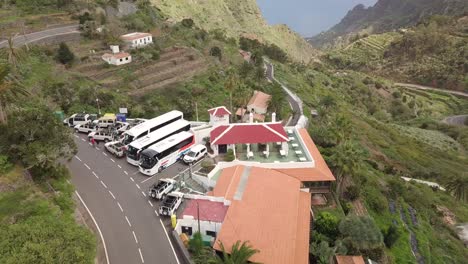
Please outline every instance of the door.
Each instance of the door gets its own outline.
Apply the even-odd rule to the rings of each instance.
[[[217,146],[219,147],[219,154],[223,154],[227,153],[227,145],[221,145]]]

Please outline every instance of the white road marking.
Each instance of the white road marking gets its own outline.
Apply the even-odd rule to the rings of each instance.
[[[136,183],[136,187],[141,190],[140,186],[137,184]]]
[[[148,203],[149,203],[151,207],[154,207],[153,203],[149,200],[148,199]]]
[[[115,161],[111,158],[110,160],[115,163]]]
[[[89,143],[90,146],[92,146],[92,143]]]
[[[140,248],[138,248],[142,263],[144,263],[144,259]]]
[[[105,240],[99,226],[91,212],[88,208],[87,206],[77,191],[75,191],[75,193],[81,202],[84,206],[88,213],[91,217],[97,229],[102,241],[105,254],[106,258],[106,263],[109,264],[109,259]]]
[[[131,176],[130,178],[132,181],[133,183],[134,181],[134,180]]]
[[[85,162],[84,165],[87,169],[91,170],[91,169]]]
[[[138,240],[134,231],[132,231],[135,241],[135,243],[139,244],[138,243]]]
[[[68,184],[71,184],[70,180],[66,179],[68,180],[66,180]]]
[[[157,216],[159,216],[159,215],[156,210],[154,211]]]
[[[80,139],[84,142],[86,142],[86,140],[82,138]]]
[[[153,178],[154,177],[156,176],[152,176],[140,182],[141,183],[143,183]]]
[[[117,204],[119,207],[121,211],[122,212],[123,212],[123,208],[121,206],[119,202],[117,202]]]
[[[125,216],[127,222],[130,227],[132,226],[127,216]]]
[[[109,194],[114,198],[112,199],[116,199],[113,193],[109,190],[108,189]]]
[[[103,154],[103,155],[108,156],[104,151]]]
[[[127,175],[128,175],[128,172],[126,171],[123,172]]]
[[[79,160],[81,163],[82,160],[77,156],[74,157]]]
[[[102,180],[100,181],[103,186],[107,189],[107,187],[103,181]]]
[[[160,222],[162,226],[167,238],[172,250],[176,260],[178,264],[180,264],[179,259],[178,261],[177,255],[171,242],[165,227],[161,219],[160,218]]]
[[[121,165],[118,165],[119,168],[122,169]]]
[[[142,191],[141,194],[142,192],[143,196],[147,197],[146,196],[146,193]]]

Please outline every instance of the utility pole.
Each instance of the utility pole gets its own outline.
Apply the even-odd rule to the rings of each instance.
[[[197,213],[198,227],[198,231],[201,235],[200,219],[199,214],[199,204],[197,201]]]
[[[100,105],[99,104],[99,100],[100,99],[96,98],[96,101],[98,109],[98,115],[101,116]]]
[[[198,122],[199,121],[198,112],[198,107],[197,102],[195,102],[195,106],[196,116],[196,121]]]

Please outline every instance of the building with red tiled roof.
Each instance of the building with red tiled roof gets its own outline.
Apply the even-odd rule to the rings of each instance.
[[[260,114],[266,114],[267,112],[268,106],[271,99],[271,95],[269,95],[260,91],[254,91],[254,93],[247,105],[247,108],[249,112]]]
[[[260,251],[249,260],[255,262],[276,264],[289,263],[308,263],[310,222],[311,216],[310,208],[311,198],[310,193],[301,190],[301,182],[294,178],[274,170],[263,168],[239,166],[235,166],[223,171],[213,192],[213,196],[220,196],[231,201],[227,214],[214,244],[215,250],[220,250],[219,241],[223,243],[225,248],[229,250],[236,241],[247,241],[255,249]]]
[[[149,33],[133,32],[135,33],[131,33],[120,36],[121,39],[131,48],[137,48],[145,46],[150,44],[153,43],[152,35]]]
[[[208,112],[210,116],[210,125],[215,126],[224,125],[228,125],[230,122],[230,118],[231,112],[224,106],[220,106],[208,110]]]
[[[335,258],[335,264],[365,264],[364,258],[361,256],[344,256],[336,255]]]

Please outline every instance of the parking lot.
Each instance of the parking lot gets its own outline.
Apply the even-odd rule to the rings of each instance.
[[[161,178],[173,178],[182,173],[188,173],[188,166],[179,161],[156,175],[149,177],[139,173],[138,168],[127,163],[125,158],[116,158],[105,150],[103,142],[93,146],[89,141],[86,133],[75,133],[74,137],[78,147],[78,153],[69,164],[72,175],[72,181],[80,195],[98,223],[104,238],[110,262],[115,263],[181,263],[177,257],[177,252],[172,245],[170,233],[171,229],[169,217],[160,217],[158,213],[159,202],[149,198],[147,193],[150,187]]]

